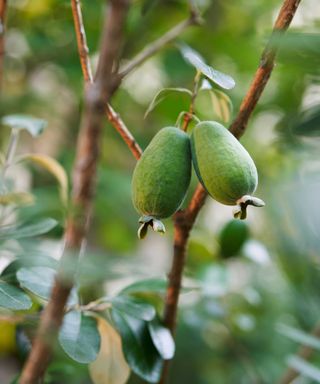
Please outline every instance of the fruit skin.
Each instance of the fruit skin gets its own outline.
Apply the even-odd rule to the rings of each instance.
[[[222,257],[225,258],[236,256],[239,254],[244,244],[249,238],[249,229],[246,223],[242,221],[236,220],[233,219],[225,224],[221,231],[219,241],[220,239],[220,252]]]
[[[255,164],[247,151],[233,135],[222,125],[216,122],[205,121],[197,124],[192,133],[191,138],[192,159],[194,167],[198,177],[202,184],[211,196],[216,200],[227,205],[236,205],[241,197],[253,194],[258,184],[258,176]]]
[[[189,135],[175,127],[167,127],[162,129],[157,133],[143,153],[135,168],[132,179],[132,195],[133,203],[137,211],[142,214],[157,219],[169,217],[178,210],[182,203],[190,183],[191,173],[191,152]]]

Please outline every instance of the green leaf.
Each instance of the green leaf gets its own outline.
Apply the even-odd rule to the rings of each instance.
[[[41,298],[47,300],[49,299],[54,280],[56,273],[54,269],[46,267],[40,267],[22,268],[18,270],[17,274],[17,278],[23,288],[25,288]]]
[[[100,348],[100,335],[97,328],[97,322],[93,317],[87,316],[77,311],[71,311],[65,315],[62,326],[59,333],[59,342],[64,351],[74,360],[80,363],[88,364],[96,359]]]
[[[190,63],[194,67],[210,80],[214,83],[225,89],[230,89],[234,88],[235,84],[234,79],[230,76],[212,68],[212,67],[206,64],[204,60],[199,53],[194,50],[185,44],[178,45],[181,53],[186,62]]]
[[[20,158],[20,160],[25,160],[30,161],[35,164],[43,168],[54,176],[58,183],[60,187],[60,196],[63,203],[67,205],[68,197],[68,180],[66,172],[62,166],[53,158],[49,156],[42,154],[27,154]]]
[[[309,363],[303,359],[297,356],[289,356],[288,360],[287,361],[289,366],[291,367],[302,375],[316,381],[316,382],[320,383],[320,369],[317,367]]]
[[[161,357],[165,360],[172,359],[174,355],[175,349],[175,344],[172,336],[170,332],[167,328],[162,325],[158,319],[154,319],[148,323],[148,328],[154,345],[158,351]]]
[[[10,285],[4,282],[0,282],[0,306],[8,309],[17,310],[27,310],[32,306],[32,302],[29,296],[17,287]]]
[[[320,350],[320,339],[299,329],[283,324],[278,324],[277,329],[278,332],[292,340],[300,344],[314,348]]]
[[[56,270],[52,268],[44,266],[33,266],[35,267],[23,268],[19,269],[16,275],[19,282],[22,287],[27,289],[36,295],[43,299],[48,300],[50,297],[52,288],[56,274]],[[78,298],[77,293],[75,288],[73,288],[70,294],[68,301],[68,305],[73,305],[78,303]]]
[[[171,94],[174,93],[185,93],[191,97],[193,93],[189,90],[185,88],[163,88],[156,94],[151,102],[148,107],[145,113],[144,118],[146,118],[149,113],[160,103],[167,97]]]
[[[16,114],[18,115],[11,115],[5,116],[1,119],[3,124],[12,127],[10,128],[24,129],[28,131],[31,135],[35,137],[40,135],[46,127],[47,123],[45,120],[32,117],[33,116],[25,115],[20,115]]]
[[[118,330],[122,338],[124,354],[128,363],[133,371],[144,380],[152,383],[156,383],[159,381],[162,371],[163,361],[153,343],[149,332],[147,322],[125,315],[114,309],[112,311],[112,316]]]
[[[1,281],[17,286],[19,286],[19,283],[16,277],[17,270],[21,268],[21,262],[18,260],[14,260],[8,264],[2,271],[0,275],[0,277]]]
[[[119,311],[134,317],[140,319],[147,321],[151,320],[155,317],[156,313],[155,308],[150,304],[136,298],[128,296],[118,296],[112,299],[112,303],[113,307]]]
[[[58,223],[56,220],[50,218],[46,219],[43,219],[34,224],[27,223],[16,226],[0,227],[0,240],[14,239],[18,239],[23,238],[32,237],[44,234],[48,232],[55,227]]]
[[[124,288],[121,292],[121,294],[124,294],[140,292],[150,292],[165,293],[167,285],[167,282],[165,278],[151,278],[149,279],[148,279],[137,281]]]

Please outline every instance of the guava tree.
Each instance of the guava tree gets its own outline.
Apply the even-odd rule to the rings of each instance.
[[[157,232],[164,232],[163,224],[157,219],[172,216],[174,225],[172,263],[167,280],[153,279],[138,281],[127,286],[114,296],[98,296],[84,305],[80,299],[81,284],[93,262],[86,255],[87,237],[91,222],[104,118],[108,120],[121,137],[135,160],[139,161],[143,151],[119,112],[110,103],[127,76],[169,44],[174,43],[183,32],[191,27],[201,28],[203,22],[200,3],[190,1],[186,4],[187,18],[148,44],[129,61],[124,61],[122,55],[126,37],[127,20],[134,5],[128,0],[108,0],[105,9],[104,22],[100,35],[100,48],[96,70],[92,70],[80,0],[70,0],[78,52],[84,83],[83,105],[77,141],[70,192],[66,172],[54,158],[37,153],[28,153],[16,156],[16,145],[22,130],[26,130],[34,137],[40,136],[47,123],[40,119],[24,115],[5,115],[1,122],[11,129],[10,140],[2,162],[1,201],[2,225],[0,231],[0,243],[5,245],[10,239],[28,241],[22,244],[27,248],[33,240],[55,228],[58,222],[48,217],[34,223],[22,222],[6,225],[5,220],[12,206],[16,208],[32,203],[32,194],[13,191],[7,178],[7,170],[18,162],[28,162],[44,169],[54,176],[59,185],[62,211],[64,215],[63,242],[59,261],[40,258],[28,265],[23,265],[18,261],[9,265],[0,278],[0,307],[10,310],[10,315],[32,320],[36,319],[37,331],[32,336],[24,366],[17,382],[24,384],[42,382],[49,363],[54,357],[54,345],[58,341],[64,352],[77,362],[88,364],[93,382],[122,384],[127,381],[131,370],[147,382],[162,383],[167,382],[170,360],[174,359],[174,342],[179,296],[181,292],[188,242],[192,229],[209,193],[217,200],[228,205],[240,205],[234,216],[245,219],[247,205],[262,206],[261,200],[251,196],[257,185],[256,168],[249,155],[237,141],[245,134],[248,122],[273,71],[282,36],[289,27],[301,0],[284,0],[276,17],[272,32],[261,55],[259,64],[234,119],[230,123],[232,102],[227,93],[238,82],[221,69],[212,68],[198,52],[196,46],[191,48],[183,42],[176,44],[175,48],[194,72],[193,87],[189,88],[182,84],[176,87],[161,89],[150,103],[147,114],[151,113],[163,100],[173,94],[183,95],[188,98],[188,111],[181,110],[171,129],[160,130],[161,135],[168,131],[168,137],[160,143],[167,151],[161,152],[155,161],[155,147],[147,148],[155,164],[162,178],[168,177],[161,162],[166,158],[174,169],[170,182],[177,183],[176,188],[164,192],[149,180],[150,165],[146,164],[138,176],[136,205],[143,215],[138,237],[144,238],[150,226]],[[197,110],[197,99],[204,91],[212,99],[222,122],[229,126],[229,133],[220,124],[200,123],[201,115]],[[0,0],[0,77],[6,69],[3,65],[7,1]],[[180,209],[181,203],[189,187],[191,167],[190,134],[192,147],[193,164],[200,181],[187,201],[186,208]],[[295,369],[284,376],[282,383],[290,383],[298,373]],[[164,303],[159,303],[151,294],[165,291]],[[208,145],[208,136],[219,147],[220,153]],[[145,1],[141,6],[143,12],[153,5],[153,1]],[[149,213],[158,204],[161,212],[153,217]],[[185,154],[180,157],[176,156],[181,147]],[[177,146],[168,149],[177,138]],[[210,158],[217,171],[213,173]],[[240,194],[235,197],[231,194],[234,190]],[[228,243],[225,248],[226,254],[230,248]],[[238,151],[240,156],[231,157]]]

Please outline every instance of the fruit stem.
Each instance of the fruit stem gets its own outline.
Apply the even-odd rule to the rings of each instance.
[[[240,218],[238,219],[242,220],[246,219],[247,215],[247,206],[250,205],[257,207],[261,207],[265,206],[265,205],[264,201],[258,198],[247,195],[242,196],[237,202],[237,205],[233,213],[235,218]]]
[[[183,123],[182,128],[182,130],[186,132],[188,127],[191,120],[194,115],[195,103],[196,98],[198,94],[200,81],[201,77],[201,73],[198,69],[194,78],[194,85],[192,94],[191,99],[189,110],[187,114],[185,114]]]

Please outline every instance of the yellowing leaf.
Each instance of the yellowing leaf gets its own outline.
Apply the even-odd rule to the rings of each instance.
[[[1,328],[0,337],[0,356],[11,354],[15,352],[16,350],[16,325],[12,322],[11,322],[4,320],[0,320],[0,330]]]
[[[9,193],[4,195],[0,195],[0,205],[5,205],[5,206],[13,204],[18,205],[29,205],[34,203],[34,197],[32,194],[24,192],[12,192],[14,193]]]
[[[90,376],[94,384],[125,384],[130,376],[130,369],[124,357],[122,349],[121,339],[119,335],[116,331],[104,318],[98,317],[97,319],[99,332],[101,339],[101,344],[99,353],[97,359],[89,365]]]
[[[215,114],[217,115],[222,122],[227,123],[229,122],[231,118],[232,108],[232,103],[228,95],[221,91],[213,89],[209,91],[210,93],[212,103]]]
[[[49,156],[42,154],[27,154],[22,157],[22,160],[28,160],[34,163],[50,172],[57,180],[60,186],[60,193],[61,199],[65,205],[68,200],[68,180],[67,175],[63,167],[53,158]]]

